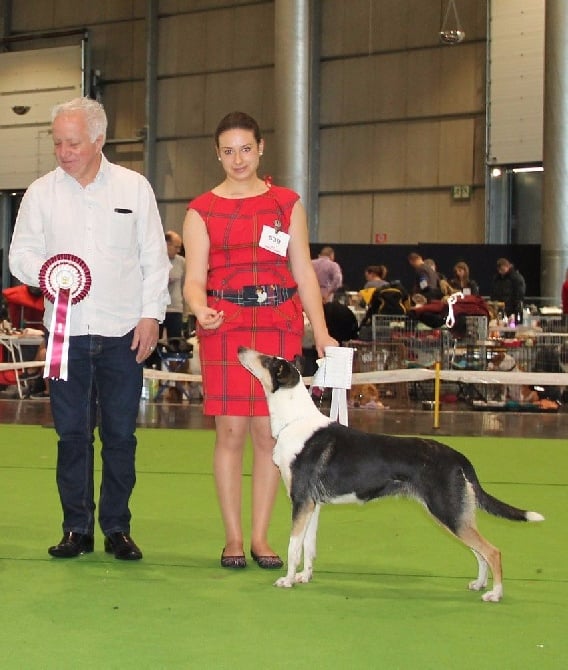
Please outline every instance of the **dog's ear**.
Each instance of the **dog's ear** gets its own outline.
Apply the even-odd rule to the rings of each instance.
[[[270,368],[273,387],[273,392],[283,387],[292,387],[296,385],[300,376],[299,372],[293,364],[279,357],[272,357]]]
[[[300,355],[295,355],[293,360],[291,362],[297,369],[300,373],[302,375],[304,374],[305,366],[305,360],[304,356]]]

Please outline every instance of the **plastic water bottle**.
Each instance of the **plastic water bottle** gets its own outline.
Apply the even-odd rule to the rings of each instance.
[[[148,378],[144,378],[141,393],[141,400],[147,401],[149,398],[149,384],[150,380]]]
[[[149,396],[148,401],[154,401],[158,393],[159,387],[159,379],[155,378],[152,378],[148,380],[149,382]],[[157,366],[154,364],[152,367],[153,370],[157,370]]]

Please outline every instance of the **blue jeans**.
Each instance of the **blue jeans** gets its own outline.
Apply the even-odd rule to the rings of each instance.
[[[58,435],[57,482],[63,513],[63,530],[93,535],[95,510],[93,473],[94,459],[94,429],[98,425],[102,448],[102,477],[99,501],[99,523],[104,535],[119,531],[130,532],[130,519],[129,500],[136,481],[135,468],[136,437],[135,432],[142,385],[143,367],[135,361],[136,352],[130,350],[133,332],[121,337],[106,337],[95,335],[70,337],[69,352],[68,381],[50,380],[50,399],[55,428]]]

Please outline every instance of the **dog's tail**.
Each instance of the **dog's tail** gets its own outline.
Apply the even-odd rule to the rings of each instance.
[[[502,501],[488,493],[483,489],[472,466],[472,470],[465,472],[466,479],[471,483],[475,492],[477,506],[490,514],[513,521],[528,521],[533,522],[544,521],[545,517],[539,512],[523,510]]]
[[[514,521],[529,521],[533,522],[542,521],[546,518],[538,512],[523,510],[508,504],[498,499],[481,489],[477,494],[477,498],[478,506],[485,511],[493,515]]]

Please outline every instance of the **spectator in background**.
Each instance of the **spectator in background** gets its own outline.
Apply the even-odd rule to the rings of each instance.
[[[451,287],[447,279],[442,273],[438,271],[436,263],[433,259],[429,258],[424,259],[424,264],[432,268],[436,272],[438,279],[438,283],[442,296],[449,296],[453,292]]]
[[[379,288],[387,284],[386,276],[388,271],[386,265],[369,265],[365,270],[365,280],[364,289],[371,288]]]
[[[311,261],[318,280],[322,297],[324,303],[333,301],[334,293],[342,286],[343,280],[342,270],[339,265],[335,260],[334,249],[330,246],[324,246],[317,257]]]
[[[430,302],[434,300],[440,300],[442,296],[439,279],[435,266],[432,267],[433,262],[427,264],[419,253],[413,252],[407,256],[409,264],[413,267],[415,274],[415,280],[412,292],[414,302]]]
[[[524,278],[508,259],[504,258],[497,259],[497,271],[493,279],[491,295],[491,300],[503,303],[505,314],[509,316],[514,316],[517,323],[522,323],[523,307],[526,287]]]
[[[166,309],[166,313],[163,324],[160,325],[160,330],[159,335],[161,340],[165,328],[168,339],[173,338],[182,337],[184,304],[183,293],[182,294],[185,275],[185,258],[179,253],[182,249],[182,237],[177,233],[170,230],[165,233],[165,237],[168,255],[171,265],[169,276],[168,289],[170,301]]]
[[[387,286],[389,283],[386,279],[387,271],[387,267],[383,265],[372,265],[366,267],[364,273],[366,281],[363,288],[359,291],[359,295],[362,301],[360,306],[368,306],[376,289]]]
[[[470,273],[469,266],[463,261],[459,261],[454,266],[453,271],[453,275],[449,282],[452,292],[461,292],[465,295],[479,295],[479,287],[476,281],[470,278]]]

